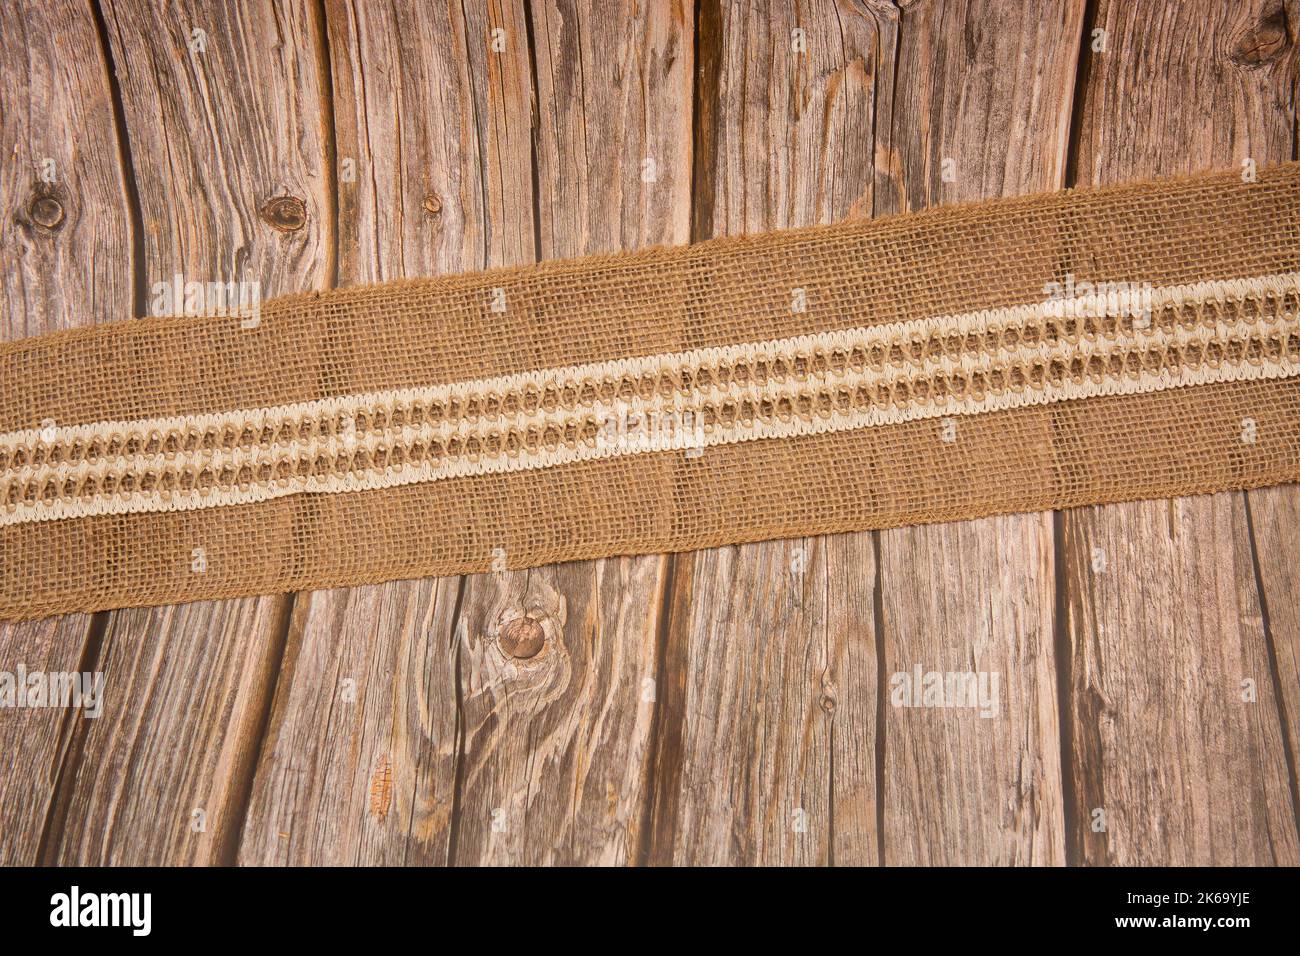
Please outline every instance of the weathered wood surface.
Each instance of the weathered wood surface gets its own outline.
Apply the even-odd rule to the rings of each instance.
[[[334,1],[325,7],[331,68],[338,200],[338,282],[344,285],[532,262],[534,256],[531,160],[529,53],[522,5],[508,3],[489,18],[468,16],[473,7],[386,6]],[[297,596],[285,659],[245,825],[240,862],[311,864],[428,864],[448,862],[460,745],[458,651],[454,645],[461,581],[441,579],[314,592]],[[503,30],[501,50],[490,50],[490,30]]]
[[[652,862],[663,864],[826,864],[832,859],[870,864],[876,860],[875,702],[874,559],[870,535],[752,544],[677,556],[664,666],[668,684],[659,737]],[[696,209],[697,239],[829,222],[870,212],[874,116],[881,43],[875,15],[864,5],[820,0],[797,8],[736,3],[705,4],[699,30]]]
[[[1300,488],[1278,487],[1247,492],[1244,497],[1263,630],[1269,656],[1286,757],[1292,809],[1300,830],[1300,673],[1300,567],[1294,557],[1300,552]],[[1267,117],[1261,127],[1265,162],[1300,159],[1300,104],[1297,100],[1300,72],[1300,48],[1296,44],[1300,7],[1275,0],[1267,4],[1248,4],[1243,16],[1224,34],[1230,62],[1246,72],[1261,113]],[[1287,120],[1291,128],[1289,157],[1287,151]]]
[[[843,535],[701,551],[675,590],[664,664],[663,707],[651,863],[663,865],[811,865],[875,863],[878,856],[876,762],[876,627],[871,613],[876,564],[870,535]]]
[[[652,680],[665,559],[653,556],[468,577],[458,593],[455,581],[403,583],[301,596],[290,637],[290,657],[271,722],[267,755],[258,776],[242,859],[268,861],[625,862],[637,850],[653,694],[643,703],[643,681]],[[334,67],[338,162],[355,156],[356,191],[340,178],[340,283],[479,268],[689,239],[689,117],[670,108],[690,99],[692,12],[679,4],[650,5],[628,18],[598,3],[505,6],[485,18],[450,21],[431,10],[380,13],[362,4],[327,7]],[[405,661],[417,654],[433,672],[423,694],[405,696],[387,661],[390,653]],[[356,706],[331,705],[323,722],[317,710],[336,688],[341,658],[354,674]],[[505,642],[519,628],[536,629],[545,644],[533,657],[514,658]],[[362,606],[393,622],[378,629]],[[417,610],[432,606],[436,629]],[[538,98],[553,108],[533,115]]]
[[[461,651],[463,758],[455,863],[622,864],[635,859],[648,792],[649,743],[655,710],[655,656],[668,562],[656,555],[468,577],[457,640]],[[615,5],[592,0],[543,0],[529,5],[535,81],[538,258],[554,258],[689,241],[691,177],[690,102],[692,86],[694,9],[687,0]],[[511,634],[539,633],[545,643],[532,658],[511,656]]]
[[[1058,706],[1055,680],[1053,530],[1051,514],[1027,514],[880,532],[884,678],[920,672],[971,672],[997,684],[997,711],[921,707],[886,706],[882,747],[885,864],[1062,864],[1065,856]],[[898,19],[891,106],[878,147],[877,214],[911,211],[937,204],[1046,191],[1064,186],[1071,105],[1085,4],[960,0],[907,6]]]
[[[685,688],[670,775],[661,781],[661,826],[670,830],[657,862],[877,862],[941,862],[1063,862],[1064,852],[1053,657],[1050,515],[1022,517],[881,534],[884,552],[878,568],[871,534],[716,549],[681,558],[668,645]],[[823,3],[768,18],[738,3],[726,6],[715,25],[719,67],[701,108],[704,182],[713,196],[695,196],[713,235],[776,228],[1055,186],[1062,182],[1082,4],[1036,19],[1029,9],[936,4],[901,13],[887,6]],[[1007,678],[1003,708],[995,720],[936,710],[895,711],[876,699],[890,672],[965,667],[970,660]],[[940,30],[944,18],[965,17],[973,26],[965,33]],[[833,668],[824,631],[845,636]],[[956,183],[941,182],[942,161],[957,162]],[[885,792],[878,831],[874,793]],[[834,579],[845,589],[831,598],[826,581]],[[766,794],[763,813],[754,806],[755,793]],[[878,574],[882,606],[873,609]]]
[[[118,86],[131,163],[127,175],[143,226],[136,272],[137,289],[147,290],[179,273],[187,280],[258,280],[264,297],[320,286],[329,278],[332,244],[317,28],[308,3],[183,4],[104,3],[102,14],[108,53]],[[105,624],[99,664],[106,677],[105,715],[87,723],[62,776],[61,804],[46,855],[59,863],[209,863],[232,859],[269,697],[281,658],[287,598],[269,597],[110,613]]]
[[[1061,544],[1066,564],[1070,762],[1075,811],[1070,822],[1081,862],[1091,864],[1295,864],[1300,858],[1296,826],[1294,760],[1289,765],[1259,587],[1261,580],[1278,607],[1286,606],[1287,584],[1275,550],[1285,546],[1297,500],[1294,487],[1262,497],[1272,514],[1264,547],[1270,574],[1257,580],[1244,495],[1228,494],[1072,510],[1064,515]],[[1075,182],[1097,184],[1211,168],[1236,168],[1248,157],[1262,164],[1290,159],[1294,143],[1296,62],[1279,3],[1192,4],[1101,0],[1095,14],[1079,106]]]
[[[1264,863],[1297,861],[1295,743],[1300,734],[1300,631],[1295,488],[841,536],[258,599],[59,619],[0,630],[0,668],[103,669],[109,695],[98,722],[55,711],[0,712],[0,744],[13,770],[0,778],[0,861],[323,863]],[[260,279],[264,293],[454,271],[922,208],[937,203],[1291,157],[1296,145],[1294,16],[1276,0],[1200,8],[1174,3],[825,0],[803,3],[505,1],[460,5],[320,3],[74,5],[60,0],[0,14],[0,133],[5,285],[0,335],[18,336],[147,308],[150,283],[171,277]],[[997,714],[890,706],[891,675],[917,667],[999,675]],[[47,155],[72,176],[41,185],[36,162]],[[69,37],[92,56],[56,56]]]
[[[1247,516],[1255,545],[1256,570],[1261,599],[1260,604],[1261,621],[1269,647],[1284,740],[1286,744],[1293,806],[1300,807],[1300,796],[1297,792],[1297,743],[1300,739],[1300,563],[1295,559],[1300,552],[1300,510],[1294,488],[1280,487],[1253,491],[1246,497]]]
[[[86,4],[57,0],[19,4],[6,15],[0,41],[0,265],[5,278],[0,294],[0,336],[6,340],[93,323],[99,316],[129,316],[133,304],[132,226],[125,192],[109,81],[93,13]],[[60,771],[84,718],[79,714],[56,709],[0,710],[0,749],[5,769],[0,775],[0,865],[31,864],[38,861],[44,825],[53,810]],[[13,675],[21,664],[30,672],[79,671],[92,668],[97,653],[89,615],[74,615],[19,624],[0,624],[0,669]],[[83,51],[79,57],[65,56],[68,47]]]

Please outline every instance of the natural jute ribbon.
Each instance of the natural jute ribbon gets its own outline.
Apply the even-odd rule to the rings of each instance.
[[[1296,481],[1300,470],[1300,165],[1288,163],[1247,181],[1235,174],[982,203],[899,217],[466,275],[280,298],[262,306],[256,323],[239,316],[143,318],[0,345],[0,619],[315,588],[870,528]]]

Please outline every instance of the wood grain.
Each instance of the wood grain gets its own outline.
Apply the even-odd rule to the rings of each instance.
[[[0,293],[0,339],[8,340],[89,324],[103,317],[129,317],[133,293],[131,220],[124,188],[110,84],[93,13],[87,5],[57,0],[6,5],[0,16],[0,158],[0,268],[6,278]],[[82,717],[65,709],[0,709],[0,750],[7,764],[0,782],[0,866],[37,863],[43,827],[52,813],[59,773]],[[96,654],[89,615],[71,616],[0,626],[0,672],[72,672],[95,667]],[[67,49],[81,50],[81,56],[65,56]]]
[[[1245,505],[1255,548],[1255,566],[1261,598],[1261,622],[1270,645],[1274,690],[1281,713],[1283,738],[1286,745],[1293,806],[1300,807],[1300,796],[1297,792],[1297,744],[1300,740],[1300,567],[1294,557],[1300,552],[1300,522],[1297,518],[1296,489],[1287,486],[1251,491]]]
[[[846,535],[782,542],[701,552],[702,568],[676,592],[671,641],[685,646],[670,657],[681,697],[674,775],[666,781],[656,825],[664,828],[650,861],[683,865],[874,863],[877,854],[875,761],[876,671],[875,627],[872,612],[875,565],[870,536]]]
[[[666,707],[657,762],[658,785],[651,863],[780,864],[873,863],[876,859],[874,557],[870,534],[712,549],[678,557],[672,614],[665,654],[674,696]],[[826,1],[766,11],[741,3],[707,5],[701,16],[701,110],[697,122],[697,238],[829,222],[869,212],[871,201],[874,112],[882,45],[877,21],[866,5]]]
[[[297,601],[261,761],[258,766],[239,852],[239,863],[254,865],[435,865],[447,862],[457,747],[455,657],[450,641],[458,593],[458,579],[434,579],[302,595]]]
[[[1084,864],[1295,864],[1298,854],[1293,778],[1288,769],[1242,494],[1222,494],[1163,502],[1148,502],[1073,510],[1064,515],[1064,550],[1068,568],[1072,773],[1078,811],[1070,822]],[[1268,2],[1207,6],[1101,0],[1093,28],[1104,31],[1106,51],[1090,52],[1078,119],[1077,182],[1090,185],[1211,168],[1233,168],[1251,156],[1261,165],[1290,157],[1293,142],[1295,58],[1276,31],[1280,5]],[[1244,700],[1243,680],[1255,681],[1255,699]],[[1097,810],[1105,813],[1105,830],[1096,827]],[[1096,560],[1105,560],[1105,573],[1093,571]],[[1283,544],[1275,538],[1262,554]]]
[[[105,713],[87,729],[65,773],[66,788],[49,855],[60,865],[87,860],[103,865],[134,865],[139,863],[204,864],[230,860],[261,722],[280,659],[250,645],[250,635],[284,630],[282,622],[266,619],[267,609],[251,600],[229,607],[208,603],[160,608],[138,618],[110,620],[103,639]]]
[[[656,705],[655,640],[663,559],[636,558],[561,565],[536,571],[472,576],[467,582],[459,635],[464,721],[464,762],[456,859],[457,863],[623,864],[635,857],[646,794],[647,748]],[[515,657],[511,636],[530,634],[535,642],[523,644],[524,654],[541,644],[535,656]]]
[[[532,180],[531,83],[527,28],[522,1],[459,6],[360,3],[331,0],[325,6],[332,66],[339,226],[339,284],[348,285],[529,263],[535,259]],[[492,30],[501,30],[499,52],[492,49]]]
[[[1265,636],[1268,641],[1289,772],[1293,810],[1300,829],[1300,699],[1300,599],[1295,562],[1289,558],[1300,552],[1295,532],[1300,525],[1300,488],[1286,486],[1247,492],[1246,499]],[[1297,44],[1296,25],[1300,23],[1300,3],[1275,1],[1250,7],[1230,37],[1229,61],[1250,73],[1258,73],[1254,87],[1269,117],[1264,133],[1268,162],[1286,161],[1286,115],[1289,105],[1292,136],[1290,159],[1300,159],[1300,104],[1297,100],[1297,87],[1300,82],[1300,48]]]
[[[0,292],[0,337],[11,340],[130,316],[133,304],[132,225],[126,196],[108,72],[92,11],[82,4],[66,2],[24,2],[6,7],[0,39],[0,76],[5,94],[0,132],[0,255],[6,279]],[[64,56],[69,47],[85,52],[84,56]]]
[[[532,262],[534,242],[531,166],[529,51],[522,4],[479,7],[384,5],[339,1],[325,6],[333,80],[339,229],[338,282],[344,285]],[[443,864],[450,852],[460,738],[455,624],[462,582],[452,577],[299,594],[290,630],[286,658],[249,807],[239,859],[246,864]],[[501,51],[491,49],[491,30],[504,30]]]
[[[659,3],[603,3],[598,0],[541,0],[530,5],[536,68],[539,258],[544,260],[635,249],[658,244],[681,244],[690,241],[691,139],[694,9],[690,0],[665,0]]]
[[[1069,569],[1074,769],[1079,811],[1075,826],[1084,862],[1126,865],[1261,864],[1293,861],[1297,846],[1285,758],[1252,569],[1242,496],[1225,495],[1073,511],[1067,516],[1065,546]],[[1095,549],[1105,555],[1105,572],[1092,571]],[[1254,681],[1255,697],[1247,699],[1245,681]]]
[[[143,288],[173,278],[259,281],[264,297],[324,285],[332,255],[318,50],[311,5],[305,3],[216,5],[159,3],[105,3],[103,13],[132,155],[131,177],[143,222]],[[49,853],[59,863],[205,863],[231,859],[273,680],[280,663],[287,599],[267,597],[110,613],[101,653],[108,695],[105,715],[87,730],[75,763],[64,769],[63,811]],[[288,198],[300,214],[269,221],[262,214],[271,200]]]
[[[318,592],[0,625],[0,670],[103,670],[105,716],[91,721],[67,710],[0,710],[0,863],[327,864],[1294,864],[1300,861],[1296,747],[1300,737],[1300,489],[1284,488],[968,522]],[[0,12],[0,265],[0,338],[125,317],[149,307],[151,284],[172,278],[260,280],[263,294],[430,275],[919,209],[940,203],[1295,158],[1298,0],[1193,5],[1169,0],[804,0],[800,2],[525,0],[440,5],[334,0],[248,3],[23,1]],[[996,710],[892,706],[893,679],[916,669],[998,675]]]
[[[891,865],[1061,865],[1065,860],[1059,729],[1053,651],[1053,553],[1050,516],[1029,520],[1023,515],[946,525],[932,525],[881,535],[881,571],[885,644],[884,684],[890,695],[885,711],[884,841],[886,862]],[[987,681],[989,707],[917,707],[915,695],[902,707],[894,692],[899,683],[914,686],[916,673],[970,674]]]
[[[880,532],[886,675],[954,671],[998,675],[1001,700],[997,716],[985,719],[972,710],[887,707],[884,712],[884,855],[888,864],[1061,864],[1065,857],[1059,729],[1053,642],[1054,609],[1053,528],[1051,514],[1026,514]],[[957,0],[905,7],[898,22],[890,112],[880,124],[876,214],[905,212],[937,204],[1051,190],[1064,183],[1071,102],[1084,4]]]
[[[668,560],[658,555],[471,576],[466,581],[460,633],[464,760],[455,863],[620,864],[636,857],[648,793],[649,744],[657,700],[655,654]],[[546,1],[530,6],[537,98],[536,157],[539,257],[547,259],[688,241],[691,179],[690,113],[694,14],[690,3],[613,4]],[[503,648],[503,630],[512,627],[541,628],[544,649],[533,658],[516,659]]]

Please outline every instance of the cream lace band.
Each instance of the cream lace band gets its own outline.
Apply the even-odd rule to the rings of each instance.
[[[679,353],[656,355],[430,387],[334,398],[308,403],[203,415],[28,430],[0,436],[0,525],[98,515],[230,506],[299,493],[343,493],[466,476],[547,467],[618,455],[670,451],[892,424],[1098,396],[1142,393],[1183,386],[1290,376],[1300,371],[1300,273],[1140,290],[1127,289],[994,310]]]
[[[468,572],[1123,500],[1300,480],[1300,165],[1266,169],[1248,183],[1234,173],[968,205],[907,216],[499,271],[289,297],[262,304],[257,324],[231,316],[147,318],[0,345],[0,619]]]

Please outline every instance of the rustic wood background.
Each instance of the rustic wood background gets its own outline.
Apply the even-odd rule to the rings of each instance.
[[[56,710],[0,710],[0,863],[1297,864],[1296,744],[1300,730],[1300,488],[1279,488],[501,573],[56,619],[0,628],[0,669],[103,670],[108,698],[100,720]],[[21,0],[0,12],[0,334],[10,338],[145,313],[151,283],[172,277],[258,279],[268,295],[914,210],[933,204],[1296,158],[1297,0],[787,0],[783,2],[539,0],[196,2]],[[914,667],[1000,673],[1001,715],[888,706],[888,675]]]

